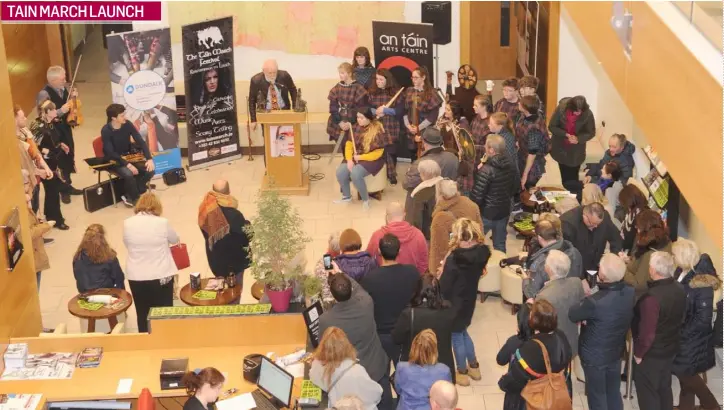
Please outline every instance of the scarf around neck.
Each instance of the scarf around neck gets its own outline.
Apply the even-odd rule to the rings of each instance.
[[[199,208],[198,221],[199,226],[208,236],[208,245],[209,249],[213,249],[214,244],[230,233],[230,227],[221,207],[238,208],[238,202],[233,196],[210,191],[205,196]]]

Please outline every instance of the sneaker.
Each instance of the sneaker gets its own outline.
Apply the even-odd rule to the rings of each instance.
[[[342,198],[338,200],[334,200],[333,203],[338,204],[347,203],[351,202],[352,198],[350,197],[342,197]]]
[[[44,245],[49,246],[47,245],[52,245],[54,243],[54,239],[50,238],[43,238],[44,244]]]
[[[126,207],[131,208],[135,207],[134,206],[134,203],[128,200],[126,196],[121,196],[122,201]]]
[[[363,211],[364,209],[366,211],[370,209],[370,204],[369,200],[365,200],[367,201],[363,201]]]
[[[478,367],[468,367],[468,371],[467,371],[469,376],[472,380],[479,381],[481,380],[481,374],[480,370],[478,365]]]
[[[467,373],[461,373],[458,371],[456,375],[456,384],[464,387],[469,386],[470,386],[470,381],[469,377]]]

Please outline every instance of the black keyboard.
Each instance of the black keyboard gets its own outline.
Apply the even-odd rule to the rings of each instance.
[[[268,398],[259,390],[252,391],[252,396],[256,404],[256,409],[261,410],[280,410],[275,406],[274,406]]]

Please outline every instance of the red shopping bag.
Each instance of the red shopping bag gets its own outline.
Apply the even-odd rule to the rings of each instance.
[[[182,243],[170,246],[171,253],[178,270],[181,270],[190,267],[190,261],[188,251],[186,245]]]

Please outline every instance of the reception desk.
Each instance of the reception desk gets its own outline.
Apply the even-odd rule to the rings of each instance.
[[[103,347],[103,356],[99,367],[92,369],[76,368],[71,380],[53,380],[0,381],[0,393],[42,393],[46,402],[121,399],[137,399],[143,388],[148,388],[155,398],[182,397],[186,395],[184,390],[161,390],[159,374],[162,359],[188,358],[189,370],[213,366],[226,375],[225,389],[236,388],[242,393],[252,392],[257,386],[243,380],[242,363],[244,356],[252,353],[284,355],[305,348],[307,341],[306,327],[301,314],[267,314],[233,317],[216,317],[165,319],[151,320],[151,333],[68,337],[56,338],[13,338],[10,343],[28,343],[29,353],[58,352],[78,352],[87,347]],[[129,393],[116,393],[120,379],[133,379],[132,385]],[[298,397],[303,379],[297,378],[294,383],[293,399]]]

